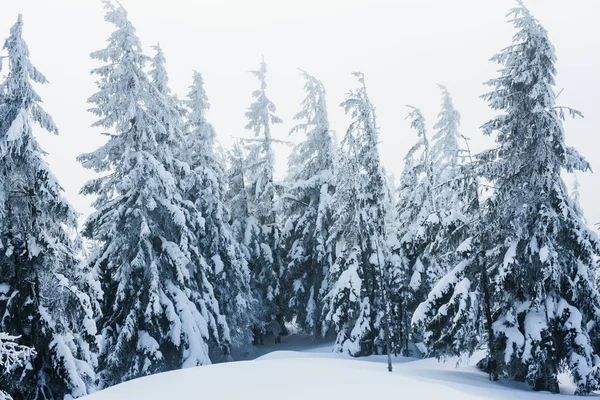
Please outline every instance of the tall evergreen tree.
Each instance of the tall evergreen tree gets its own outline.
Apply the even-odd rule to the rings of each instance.
[[[91,299],[87,292],[78,255],[78,243],[76,239],[77,215],[62,195],[62,189],[42,157],[46,154],[40,147],[33,133],[34,123],[52,133],[59,133],[52,119],[41,106],[41,99],[33,87],[33,83],[45,84],[48,80],[31,64],[27,45],[22,37],[22,19],[20,15],[3,47],[7,52],[9,70],[5,81],[0,84],[0,188],[2,202],[0,208],[0,330],[21,337],[21,344],[37,349],[33,359],[18,368],[13,380],[2,384],[15,399],[53,399],[68,396],[82,396],[93,390],[97,344],[95,338],[96,330]]]
[[[250,331],[248,327],[254,319],[253,313],[255,304],[250,290],[250,275],[247,262],[229,223],[229,212],[225,205],[227,178],[224,164],[215,151],[215,132],[213,126],[207,121],[206,112],[210,107],[204,87],[203,77],[200,73],[194,72],[193,82],[185,103],[188,108],[185,146],[187,150],[186,159],[190,167],[190,172],[185,179],[186,198],[193,202],[204,218],[202,230],[198,233],[200,253],[209,261],[215,276],[215,293],[232,332],[227,334],[228,341],[234,340],[236,346],[242,348],[250,345]],[[230,350],[227,346],[224,350],[226,356],[230,356]]]
[[[386,198],[387,190],[384,173],[381,167],[377,145],[379,132],[376,124],[375,111],[368,97],[363,73],[357,72],[359,88],[350,92],[341,107],[353,118],[342,142],[342,152],[337,177],[335,200],[336,211],[332,230],[331,245],[336,247],[337,258],[330,271],[331,285],[324,299],[324,320],[337,334],[335,350],[348,353],[354,356],[377,354],[390,349],[389,337],[386,332],[389,325],[389,305],[387,299],[387,287],[386,260],[388,256],[385,233]]]
[[[391,285],[393,289],[390,298],[393,304],[395,326],[393,330],[398,336],[397,340],[403,354],[409,356],[410,320],[413,311],[423,299],[431,285],[439,276],[439,267],[431,251],[432,242],[435,238],[440,221],[436,212],[435,201],[433,193],[434,181],[429,141],[424,118],[420,110],[409,106],[411,110],[408,116],[411,122],[411,128],[417,132],[417,141],[404,157],[404,165],[397,191],[396,213],[397,219],[388,240],[391,253]]]
[[[99,91],[90,97],[91,111],[98,119],[93,126],[111,130],[108,142],[97,150],[78,157],[83,166],[105,174],[88,182],[82,189],[82,194],[94,194],[98,196],[94,204],[96,210],[85,223],[84,235],[100,244],[88,261],[100,276],[103,291],[102,316],[99,322],[103,339],[103,351],[100,358],[101,379],[104,386],[156,372],[210,363],[208,341],[227,343],[225,321],[219,309],[211,280],[213,272],[196,245],[204,220],[194,205],[180,196],[180,169],[182,162],[175,157],[183,140],[179,113],[165,96],[166,89],[160,90],[158,78],[152,84],[143,70],[148,59],[142,52],[141,45],[123,7],[105,1],[106,20],[117,27],[108,40],[108,48],[92,53],[92,58],[106,63],[92,71],[99,76]]]
[[[476,192],[475,183],[466,161],[467,153],[460,148],[459,140],[464,139],[459,132],[460,116],[454,107],[451,96],[444,86],[440,86],[442,93],[442,104],[431,145],[427,139],[422,115],[417,109],[410,112],[413,119],[412,125],[419,133],[419,141],[407,154],[399,192],[398,219],[398,237],[391,249],[400,263],[399,271],[400,293],[399,319],[403,322],[400,331],[408,333],[412,316],[417,306],[426,299],[430,289],[463,257],[454,251],[458,245],[469,236],[465,227],[469,220],[473,205],[473,196]],[[408,337],[404,337],[403,342],[408,343]],[[417,340],[423,332],[418,331]]]
[[[411,107],[411,111],[408,116],[411,120],[411,126],[417,133],[418,139],[406,155],[404,159],[404,166],[398,189],[398,200],[397,204],[398,224],[397,233],[402,251],[406,259],[407,267],[415,273],[409,273],[410,285],[416,290],[428,281],[435,279],[433,275],[428,278],[425,277],[424,263],[429,267],[427,273],[436,274],[436,271],[430,271],[435,265],[429,265],[432,260],[426,250],[429,240],[427,229],[427,224],[436,223],[437,219],[429,218],[437,211],[433,190],[434,183],[433,168],[430,151],[430,144],[427,133],[424,117],[419,109]]]
[[[278,207],[276,186],[274,180],[274,165],[275,161],[273,149],[274,139],[271,132],[272,125],[283,122],[275,115],[276,107],[266,95],[266,64],[263,59],[258,69],[250,72],[259,80],[260,88],[252,93],[254,100],[245,115],[248,120],[246,127],[254,133],[255,139],[247,140],[248,155],[245,166],[247,181],[247,194],[249,218],[246,223],[247,247],[251,251],[249,263],[252,272],[256,295],[263,307],[261,314],[262,324],[258,329],[272,333],[277,340],[284,330],[284,305],[282,299],[283,294],[280,286],[283,270],[279,247],[281,243],[277,214]]]
[[[333,209],[334,179],[332,142],[325,97],[325,90],[321,82],[305,72],[301,72],[306,81],[304,88],[307,95],[302,103],[303,109],[293,118],[301,122],[292,129],[291,134],[302,132],[306,135],[305,140],[296,145],[288,162],[289,173],[285,197],[285,217],[284,240],[287,244],[286,282],[292,283],[289,304],[291,312],[302,329],[314,336],[321,334],[322,299],[328,286],[327,276],[334,259],[332,245],[328,241],[332,220]]]
[[[512,45],[493,58],[503,66],[500,77],[489,81],[493,91],[485,95],[492,109],[503,113],[484,125],[484,134],[496,133],[497,148],[480,153],[483,176],[494,184],[495,190],[489,200],[476,236],[461,249],[471,248],[472,257],[457,266],[431,294],[421,310],[434,316],[429,326],[436,344],[444,351],[461,352],[472,351],[480,338],[474,332],[463,336],[466,346],[455,347],[456,342],[439,332],[457,329],[456,325],[473,326],[477,316],[485,320],[490,351],[488,367],[494,373],[520,380],[527,380],[534,389],[558,392],[558,373],[563,369],[568,370],[575,381],[577,394],[585,394],[598,389],[598,365],[600,298],[593,282],[600,245],[596,234],[587,227],[577,206],[569,196],[560,171],[589,170],[589,164],[572,148],[566,146],[563,127],[564,109],[556,106],[554,90],[555,54],[545,30],[520,2],[511,12],[513,25],[518,29]],[[444,320],[449,324],[445,327],[438,323]]]

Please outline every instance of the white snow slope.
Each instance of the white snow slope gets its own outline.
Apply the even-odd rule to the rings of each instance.
[[[395,358],[393,373],[387,372],[385,357],[377,356],[356,359],[342,354],[330,353],[331,345],[324,345],[317,347],[304,346],[302,351],[279,350],[264,355],[255,360],[235,362],[192,368],[164,373],[133,380],[87,396],[85,400],[137,400],[238,399],[255,400],[284,399],[288,400],[383,399],[427,399],[460,400],[485,399],[561,400],[574,398],[569,376],[561,376],[561,391],[568,396],[555,395],[545,392],[533,392],[526,385],[507,381],[490,382],[486,374],[479,371],[472,365],[456,367],[454,362],[440,363],[431,359]],[[290,346],[297,349],[301,346]],[[285,342],[281,348],[286,348]]]

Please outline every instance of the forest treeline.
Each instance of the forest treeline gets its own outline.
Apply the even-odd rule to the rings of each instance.
[[[521,2],[508,15],[516,31],[511,44],[491,59],[501,66],[483,97],[498,116],[482,125],[482,134],[494,137],[495,147],[473,154],[448,89],[440,85],[441,108],[436,122],[430,127],[417,107],[406,110],[415,143],[402,160],[404,167],[398,183],[386,176],[378,154],[379,127],[363,73],[355,72],[356,84],[341,105],[351,121],[338,145],[330,129],[325,88],[320,80],[303,71],[305,94],[290,134],[299,139],[288,161],[288,175],[281,181],[274,179],[273,125],[282,123],[268,94],[265,60],[253,72],[257,85],[245,116],[252,139],[242,139],[225,152],[216,145],[216,133],[206,114],[210,106],[202,75],[194,71],[188,93],[182,99],[171,93],[162,49],[155,45],[147,56],[123,6],[105,0],[105,20],[114,26],[105,48],[92,53],[97,90],[88,100],[96,129],[108,137],[104,145],[77,158],[82,166],[97,173],[80,191],[94,197],[94,211],[79,228],[76,214],[44,159],[44,153],[33,134],[34,124],[55,135],[59,131],[34,88],[47,80],[33,65],[22,34],[23,22],[20,15],[3,46],[4,78],[0,83],[0,332],[0,358],[5,370],[0,379],[0,399],[57,399],[78,397],[127,380],[164,371],[232,360],[267,339],[279,342],[292,322],[305,334],[334,340],[334,350],[357,356],[392,354],[438,357],[467,356],[482,348],[487,356],[478,364],[492,379],[505,378],[528,382],[533,389],[559,392],[558,373],[570,372],[580,395],[600,389],[600,300],[596,278],[600,240],[586,223],[576,197],[568,191],[560,173],[591,170],[589,164],[574,148],[566,146],[562,120],[579,112],[557,104],[554,86],[556,57],[546,31]]]

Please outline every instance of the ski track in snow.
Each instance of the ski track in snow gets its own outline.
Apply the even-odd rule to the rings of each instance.
[[[332,343],[311,340],[299,335],[284,338],[283,344],[260,346],[247,360],[178,370],[132,380],[85,397],[90,400],[142,400],[233,399],[256,400],[281,399],[292,400],[309,399],[373,399],[380,398],[413,399],[475,400],[486,399],[496,400],[515,399],[530,400],[571,399],[574,388],[568,376],[561,376],[561,396],[531,391],[526,384],[507,381],[490,382],[486,374],[477,370],[473,365],[482,355],[478,355],[469,362],[456,368],[455,359],[442,363],[432,359],[419,359],[395,356],[393,373],[386,372],[386,356],[375,356],[356,358],[343,354],[331,352]]]

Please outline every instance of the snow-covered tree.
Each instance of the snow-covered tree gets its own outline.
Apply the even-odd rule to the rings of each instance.
[[[103,343],[99,369],[103,387],[140,376],[171,369],[201,365],[210,363],[208,342],[227,344],[227,327],[216,300],[211,278],[215,272],[199,249],[197,233],[203,231],[205,220],[192,203],[181,196],[181,169],[186,165],[176,157],[184,140],[179,113],[166,96],[166,75],[153,73],[155,81],[151,82],[143,70],[149,58],[142,53],[141,44],[124,8],[105,0],[106,20],[116,26],[105,49],[92,53],[92,58],[105,63],[92,71],[98,78],[98,91],[88,99],[94,106],[89,110],[99,118],[93,126],[109,130],[107,142],[96,151],[78,157],[84,166],[104,175],[86,183],[81,193],[98,195],[93,206],[97,209],[86,221],[83,234],[99,244],[88,261],[100,277],[103,292],[102,315],[99,321]]]
[[[494,350],[498,352],[498,367],[511,376],[524,377],[536,389],[558,391],[558,372],[564,365],[572,375],[580,395],[599,388],[600,363],[597,351],[600,338],[597,325],[600,314],[600,298],[593,284],[593,276],[600,247],[596,234],[587,227],[580,210],[570,197],[561,176],[561,171],[588,170],[590,166],[575,149],[566,146],[563,127],[564,109],[555,105],[554,78],[556,73],[554,49],[545,30],[521,3],[513,12],[513,22],[518,31],[514,38],[514,44],[493,58],[503,66],[501,76],[488,82],[494,90],[484,96],[494,109],[504,113],[484,125],[485,134],[497,133],[498,148],[483,153],[480,158],[487,163],[484,173],[496,188],[487,213],[488,234],[495,246],[489,262],[495,269],[495,291],[499,312],[494,315]]]
[[[342,142],[340,161],[337,171],[334,224],[332,228],[331,245],[336,247],[337,257],[330,271],[330,288],[324,299],[324,320],[337,334],[335,350],[357,356],[381,353],[390,350],[389,336],[387,330],[389,326],[389,305],[387,299],[387,284],[386,261],[388,256],[385,227],[387,186],[378,151],[378,130],[375,117],[375,111],[368,97],[363,74],[356,72],[360,87],[350,92],[341,107],[353,118]]]
[[[399,289],[399,319],[408,322],[401,325],[402,333],[410,329],[410,321],[415,308],[426,299],[429,292],[436,283],[460,261],[462,257],[454,251],[458,245],[469,236],[465,226],[469,220],[473,205],[473,196],[476,192],[475,181],[470,171],[466,151],[462,150],[459,141],[465,139],[459,132],[460,116],[454,107],[450,94],[445,87],[440,86],[442,93],[442,104],[431,145],[427,138],[423,116],[415,108],[411,113],[412,127],[418,131],[419,140],[407,154],[399,191],[398,213],[399,215],[397,237],[392,243],[392,250],[396,264],[401,263],[396,269],[400,284],[395,284]],[[404,343],[408,343],[408,338],[403,338]]]
[[[520,2],[511,12],[513,25],[518,29],[513,44],[492,59],[503,65],[499,77],[488,82],[493,91],[484,96],[491,108],[502,113],[484,125],[484,134],[496,133],[497,147],[479,154],[483,176],[496,188],[485,204],[485,211],[473,237],[459,248],[471,255],[442,280],[430,294],[418,315],[429,315],[429,328],[435,345],[442,351],[452,353],[471,353],[483,337],[475,333],[477,321],[485,321],[489,354],[487,366],[491,373],[527,381],[534,389],[558,392],[558,372],[566,369],[575,380],[577,394],[585,394],[599,388],[599,334],[600,298],[593,282],[600,245],[596,234],[587,227],[579,209],[569,195],[561,176],[561,171],[588,170],[590,165],[572,148],[566,146],[563,127],[564,108],[556,107],[554,89],[555,53],[545,30]],[[462,340],[457,340],[448,334],[460,329]],[[474,330],[470,335],[465,328]]]
[[[322,299],[328,286],[327,277],[334,258],[332,246],[328,239],[332,221],[334,184],[332,137],[330,130],[325,97],[325,90],[321,82],[305,72],[301,72],[306,81],[304,88],[307,95],[302,103],[303,108],[293,119],[300,121],[289,134],[305,133],[305,140],[296,145],[288,162],[288,174],[283,200],[285,204],[285,213],[284,238],[287,254],[286,279],[291,285],[289,305],[292,314],[301,328],[313,336],[321,334]]]
[[[185,102],[188,108],[185,146],[186,150],[186,159],[191,169],[186,177],[184,185],[186,198],[193,202],[204,218],[203,229],[198,233],[200,253],[208,260],[215,276],[215,293],[232,333],[227,337],[228,341],[234,340],[236,347],[245,347],[249,345],[251,332],[249,327],[254,319],[253,312],[254,303],[250,289],[250,275],[247,262],[229,223],[229,212],[225,205],[227,180],[224,163],[215,150],[215,132],[213,126],[207,120],[206,113],[210,106],[204,87],[202,75],[194,71],[193,83],[190,87],[190,91]],[[230,348],[224,349],[226,357],[230,355]]]
[[[34,89],[33,83],[44,84],[48,80],[31,64],[27,45],[22,37],[23,22],[20,15],[3,47],[7,51],[8,71],[5,81],[0,84],[0,188],[0,208],[0,329],[10,335],[20,336],[22,345],[38,350],[33,358],[17,369],[6,389],[16,399],[52,399],[70,395],[75,397],[84,395],[93,390],[97,345],[95,338],[96,328],[92,304],[84,271],[77,254],[79,242],[76,238],[77,214],[63,197],[62,189],[43,158],[45,154],[33,134],[34,124],[51,133],[59,133],[52,119],[41,106],[41,99]]]
[[[431,285],[439,276],[438,267],[431,252],[431,243],[440,221],[436,213],[433,192],[434,183],[429,141],[427,133],[425,119],[419,109],[409,106],[411,110],[407,118],[410,119],[412,129],[417,132],[417,141],[404,157],[404,165],[397,190],[396,219],[388,239],[391,255],[389,259],[391,272],[390,276],[392,290],[390,297],[393,307],[395,327],[391,330],[396,334],[400,349],[404,354],[409,355],[408,345],[410,337],[410,317],[415,308],[423,299]]]
[[[468,207],[466,203],[471,196],[471,187],[465,187],[471,180],[465,180],[465,165],[468,164],[467,153],[461,144],[467,140],[460,132],[460,115],[454,106],[451,95],[445,86],[439,85],[442,95],[442,106],[438,116],[438,120],[434,126],[435,133],[432,138],[431,153],[433,192],[436,209],[447,214],[457,211],[461,211]]]
[[[155,52],[154,56],[150,59],[151,68],[149,72],[149,76],[153,85],[156,90],[164,96],[170,96],[171,92],[168,81],[169,80],[167,71],[166,70],[166,58],[160,44],[157,44],[151,47]]]
[[[283,122],[275,115],[276,107],[266,95],[266,64],[263,58],[258,70],[250,71],[260,82],[260,88],[251,93],[254,99],[245,115],[248,120],[246,128],[254,133],[255,138],[246,140],[248,153],[245,163],[247,182],[247,196],[249,217],[246,222],[246,246],[250,252],[249,264],[253,277],[253,282],[256,296],[263,308],[261,315],[262,323],[258,330],[270,331],[277,339],[284,330],[284,307],[280,285],[283,267],[279,249],[281,240],[277,217],[278,204],[277,199],[277,190],[274,180],[274,156],[273,145],[276,141],[272,136],[271,125]]]
[[[433,275],[427,280],[425,276],[424,261],[427,265],[430,260],[425,260],[429,255],[424,253],[429,242],[428,238],[427,225],[438,222],[437,218],[431,221],[430,217],[437,211],[433,191],[434,182],[430,146],[425,123],[425,119],[419,109],[410,106],[411,110],[408,117],[411,121],[411,128],[417,132],[418,140],[411,148],[404,158],[404,165],[398,189],[397,214],[398,214],[397,231],[400,246],[408,264],[407,268],[415,273],[410,273],[408,277],[414,290],[418,289],[427,281],[435,279]],[[427,271],[432,273],[436,271]]]
[[[228,167],[227,173],[228,183],[226,197],[226,202],[230,218],[230,223],[240,236],[238,242],[243,244],[243,229],[241,225],[249,216],[248,195],[246,185],[246,175],[247,173],[245,165],[246,156],[243,147],[239,141],[236,141],[231,150],[227,151]],[[247,254],[247,258],[251,257]]]

